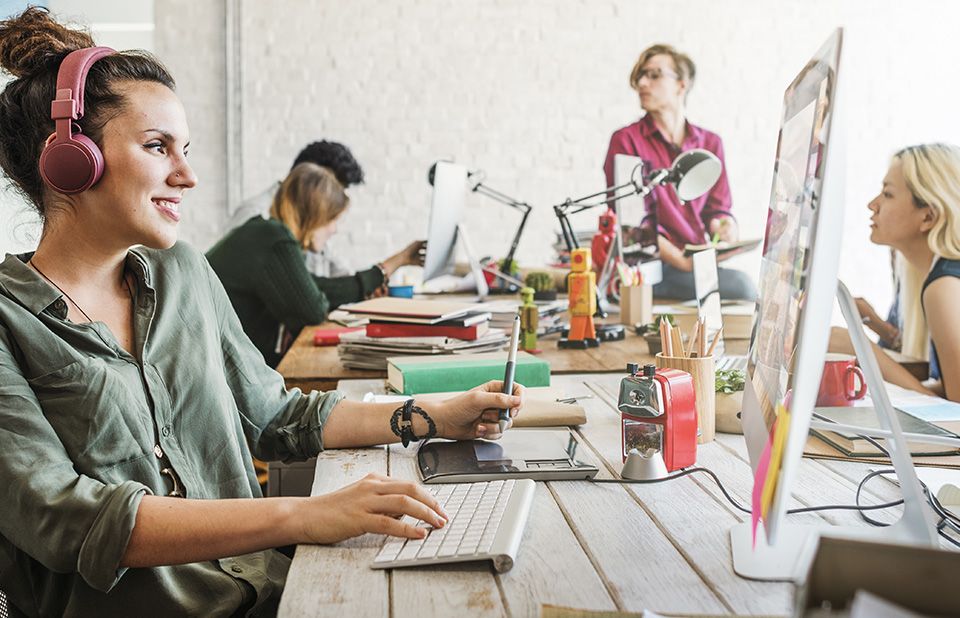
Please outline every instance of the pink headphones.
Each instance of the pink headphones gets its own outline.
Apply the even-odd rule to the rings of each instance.
[[[55,121],[56,131],[48,138],[40,158],[39,167],[42,178],[52,189],[65,194],[79,193],[89,188],[99,180],[103,172],[104,164],[102,152],[91,139],[80,133],[80,129],[73,121],[83,118],[84,86],[86,77],[91,66],[100,58],[116,53],[113,49],[106,47],[93,47],[74,51],[67,55],[59,67],[56,88],[56,97],[51,106],[51,118]]]

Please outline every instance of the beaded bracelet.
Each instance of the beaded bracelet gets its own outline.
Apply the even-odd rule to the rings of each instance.
[[[436,436],[436,426],[433,420],[422,408],[414,405],[414,401],[412,398],[405,401],[403,405],[395,410],[391,418],[390,423],[391,429],[394,434],[401,438],[401,442],[404,447],[407,447],[411,441],[430,439]],[[427,432],[424,436],[418,437],[413,434],[412,413],[418,414],[426,421],[428,428]]]

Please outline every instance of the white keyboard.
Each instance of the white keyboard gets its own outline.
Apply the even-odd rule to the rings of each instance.
[[[530,479],[518,479],[456,484],[430,485],[429,490],[438,500],[450,518],[445,527],[436,529],[430,525],[406,515],[402,521],[428,529],[428,536],[423,539],[412,540],[389,537],[371,565],[375,569],[483,560],[492,560],[496,572],[506,572],[513,566],[534,496],[535,482]]]
[[[747,370],[747,356],[722,356],[716,360],[715,369],[718,370]]]

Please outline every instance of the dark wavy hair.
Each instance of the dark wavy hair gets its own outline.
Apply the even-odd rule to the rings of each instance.
[[[302,150],[295,159],[291,169],[304,162],[314,163],[331,171],[343,187],[364,183],[364,175],[361,167],[347,147],[337,142],[323,140],[311,143]]]
[[[46,189],[39,172],[39,159],[46,140],[56,129],[50,115],[51,103],[54,99],[58,69],[64,58],[74,50],[96,46],[89,33],[68,28],[54,20],[45,8],[31,7],[19,15],[0,22],[0,67],[16,78],[7,84],[0,96],[0,167],[18,189],[34,206],[43,219],[48,212],[43,198]],[[91,68],[86,78],[84,96],[84,117],[77,123],[85,135],[102,147],[102,135],[105,124],[124,109],[126,101],[116,88],[124,81],[146,81],[160,83],[173,90],[175,86],[174,80],[164,66],[149,53],[141,51],[124,51],[98,60]]]

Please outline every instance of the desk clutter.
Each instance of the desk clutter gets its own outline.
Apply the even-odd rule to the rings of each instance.
[[[325,329],[314,336],[314,345],[338,345],[339,360],[347,368],[383,370],[388,367],[387,359],[394,356],[420,356],[475,355],[500,350],[508,343],[507,332],[520,305],[519,301],[513,298],[484,303],[470,303],[385,297],[342,306],[338,312],[339,321],[350,326],[341,330]],[[560,331],[567,301],[555,300],[536,303],[540,317],[538,335]],[[502,378],[502,359],[500,359],[501,374],[486,379]],[[448,384],[443,390],[459,388]]]

